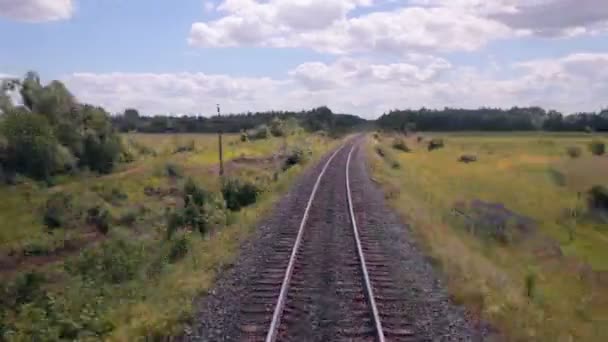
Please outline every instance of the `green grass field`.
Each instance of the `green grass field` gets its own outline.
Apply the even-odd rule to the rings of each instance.
[[[608,268],[608,224],[582,215],[574,216],[566,214],[577,208],[579,212],[586,207],[586,192],[591,186],[608,184],[608,157],[592,156],[587,147],[592,138],[588,135],[563,134],[466,134],[428,134],[421,143],[414,137],[405,138],[411,152],[405,153],[392,148],[394,136],[384,135],[369,139],[368,152],[373,177],[384,188],[389,201],[410,225],[422,245],[446,277],[453,300],[467,305],[471,311],[492,322],[511,340],[567,341],[571,340],[602,341],[608,339],[608,286],[606,276]],[[473,234],[467,229],[459,212],[454,210],[458,203],[469,203],[474,200],[501,204],[510,211],[534,220],[534,231],[506,244]],[[432,136],[444,138],[445,148],[427,151],[427,142]],[[578,158],[570,158],[565,150],[572,146],[579,146],[583,154]],[[476,155],[478,161],[467,164],[457,161],[462,154]],[[379,146],[386,156],[381,157],[376,150]],[[475,229],[486,229],[481,225]]]
[[[0,186],[0,257],[6,267],[0,274],[0,280],[7,284],[32,270],[45,279],[40,286],[45,295],[31,290],[32,286],[21,286],[34,294],[15,310],[3,310],[0,304],[0,336],[17,341],[54,340],[67,334],[68,339],[104,338],[108,340],[125,341],[143,337],[154,338],[179,333],[182,323],[188,321],[192,312],[193,299],[211,286],[217,272],[233,261],[240,245],[253,231],[257,222],[286,190],[302,169],[340,142],[323,136],[300,133],[288,137],[242,142],[236,134],[224,137],[226,176],[250,181],[263,190],[257,202],[237,212],[218,210],[219,217],[205,236],[197,232],[184,232],[167,241],[165,210],[178,206],[182,197],[171,192],[180,190],[184,181],[189,176],[215,197],[220,191],[217,144],[217,135],[125,135],[124,141],[137,157],[135,161],[120,165],[112,174],[100,176],[85,173],[56,179],[56,186],[48,187],[29,181],[16,186]],[[108,209],[112,217],[110,231],[106,236],[87,226],[55,229],[51,232],[43,226],[42,216],[45,201],[58,192],[70,194],[78,205],[90,206],[99,205]],[[286,171],[282,170],[281,160],[272,158],[275,153],[290,150],[297,146],[311,149],[311,160],[305,165],[296,165]],[[173,254],[180,239],[186,240],[187,253],[174,261],[170,259]],[[167,176],[168,165],[180,175]],[[122,223],[129,214],[136,218],[128,224]],[[182,146],[188,146],[187,150],[176,153]],[[120,193],[118,200],[112,197],[112,193]],[[144,193],[147,187],[152,193]]]

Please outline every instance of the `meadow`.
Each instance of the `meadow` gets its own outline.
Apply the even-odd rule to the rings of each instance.
[[[492,323],[507,340],[566,341],[604,341],[608,339],[608,225],[604,212],[592,212],[588,207],[588,191],[592,186],[608,184],[608,157],[591,155],[588,147],[592,140],[608,141],[606,136],[583,134],[514,133],[510,134],[472,133],[447,134],[431,133],[414,135],[376,134],[368,139],[368,156],[373,177],[384,189],[389,202],[410,226],[429,259],[443,274],[453,300],[465,304],[471,313]],[[433,138],[443,140],[443,147],[428,149]]]
[[[123,341],[145,338],[153,339],[179,334],[184,323],[189,321],[193,313],[193,299],[202,294],[212,285],[216,274],[233,261],[242,242],[254,231],[256,224],[288,188],[298,174],[340,141],[321,134],[300,133],[249,141],[233,134],[224,136],[225,180],[235,180],[232,188],[247,189],[252,201],[241,204],[239,195],[233,196],[219,177],[217,136],[200,134],[125,134],[121,138],[131,160],[120,164],[108,176],[85,172],[56,177],[51,185],[23,178],[15,185],[0,185],[0,282],[0,339],[19,341],[83,340],[96,339]],[[299,150],[297,161],[287,165],[286,157]],[[225,196],[232,196],[236,202],[224,201]],[[191,205],[198,200],[205,203]]]

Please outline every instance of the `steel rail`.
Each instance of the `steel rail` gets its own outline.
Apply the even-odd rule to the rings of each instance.
[[[378,309],[376,303],[365,259],[363,252],[353,207],[350,185],[350,177],[349,168],[352,154],[357,144],[355,143],[351,148],[348,155],[346,166],[346,187],[349,211],[354,235],[364,280],[367,299],[372,310],[374,323],[376,330],[377,338],[379,342],[385,342],[385,338]]]
[[[325,164],[316,180],[303,215],[298,232],[282,284],[280,292],[273,315],[270,327],[265,340],[267,342],[274,342],[276,339],[280,322],[286,299],[295,263],[296,256],[300,246],[304,230],[305,225],[309,216],[309,212],[313,202],[321,180],[330,164],[334,158],[346,145],[341,145],[330,157]]]

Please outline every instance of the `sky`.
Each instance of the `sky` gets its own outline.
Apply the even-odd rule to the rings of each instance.
[[[0,0],[0,77],[19,77],[29,70],[36,70],[44,81],[61,80],[83,102],[100,105],[115,113],[134,106],[144,114],[214,114],[216,102],[220,104],[224,113],[269,110],[299,110],[326,105],[334,111],[374,118],[392,109],[414,108],[539,106],[564,112],[595,111],[608,107],[608,0]]]

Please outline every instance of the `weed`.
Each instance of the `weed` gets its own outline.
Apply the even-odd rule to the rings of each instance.
[[[257,186],[252,183],[233,178],[225,181],[222,186],[222,192],[227,208],[233,211],[237,211],[246,206],[255,203],[261,191]]]

